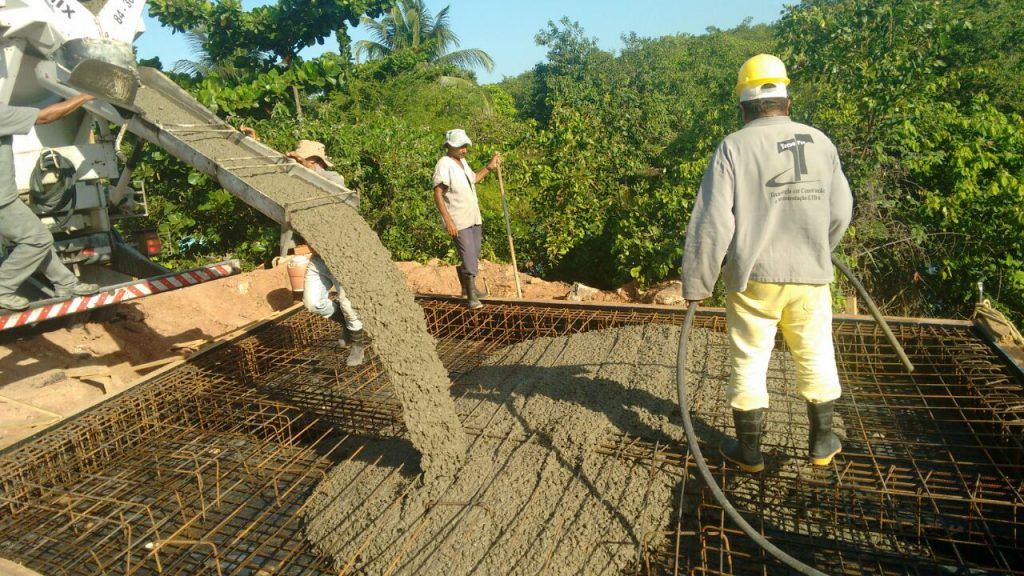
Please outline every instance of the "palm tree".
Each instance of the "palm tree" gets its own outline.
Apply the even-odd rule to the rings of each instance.
[[[205,31],[201,27],[185,32],[185,38],[193,59],[180,59],[175,62],[172,67],[173,72],[181,73],[200,78],[215,74],[223,78],[238,80],[242,75],[240,70],[229,60],[223,60],[219,61],[212,57],[206,47],[208,37]]]
[[[449,25],[449,6],[445,7],[433,17],[423,0],[399,0],[378,20],[363,16],[360,24],[367,26],[371,35],[375,40],[361,40],[356,43],[355,58],[369,60],[383,58],[403,49],[424,49],[430,62],[443,65],[448,64],[467,70],[480,66],[489,71],[493,70],[494,60],[483,50],[476,49],[448,50],[459,45],[458,38]]]

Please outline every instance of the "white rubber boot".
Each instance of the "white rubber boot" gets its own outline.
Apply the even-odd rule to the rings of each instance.
[[[351,345],[348,356],[346,360],[346,366],[353,367],[360,365],[364,362],[365,354],[365,334],[363,330],[351,330],[349,334]]]

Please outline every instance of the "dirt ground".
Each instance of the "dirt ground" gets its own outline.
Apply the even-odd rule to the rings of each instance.
[[[395,265],[406,275],[407,283],[411,290],[420,294],[456,294],[461,292],[455,266],[444,265],[435,259],[425,264],[414,262],[400,262]],[[510,266],[481,260],[477,288],[486,291],[491,297],[506,298],[516,298],[515,277]],[[520,272],[520,281],[524,299],[565,299],[572,289],[572,285],[560,282],[548,282]],[[629,300],[625,293],[597,291],[591,300],[598,301],[624,302]]]
[[[284,267],[275,269],[254,271],[180,290],[160,294],[124,304],[0,334],[0,447],[5,446],[54,422],[94,404],[126,388],[151,370],[139,370],[138,366],[164,359],[177,358],[240,327],[293,305]]]
[[[0,334],[0,448],[10,444],[131,386],[137,380],[161,366],[139,369],[140,365],[175,359],[294,304],[284,265],[271,269],[263,269],[188,288],[157,295],[89,313]],[[664,293],[672,293],[673,286],[660,285],[642,294],[629,286],[613,291],[601,291],[559,282],[548,282],[520,273],[524,299],[549,299],[609,302],[665,302]],[[395,265],[405,274],[409,288],[415,293],[455,295],[459,289],[455,267],[434,261],[424,264],[403,261]],[[479,285],[494,297],[515,298],[515,284],[511,266],[482,261]]]

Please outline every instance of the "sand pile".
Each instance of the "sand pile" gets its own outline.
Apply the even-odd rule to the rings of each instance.
[[[423,314],[379,239],[354,209],[342,203],[306,202],[290,213],[292,225],[321,255],[332,272],[345,288],[348,296],[360,313],[374,346],[403,406],[404,416],[410,439],[422,456],[421,466],[431,480],[449,477],[465,452],[465,441],[448,389],[450,382],[436,352],[434,339],[428,334]],[[190,127],[207,123],[156,90],[142,87],[135,102],[149,120],[171,129],[175,135],[209,158],[223,160],[252,157],[253,151],[236,143],[240,135],[214,131],[197,131]],[[297,201],[324,197],[324,192],[299,179],[291,177],[277,166],[237,170],[237,175],[280,205],[286,206]]]

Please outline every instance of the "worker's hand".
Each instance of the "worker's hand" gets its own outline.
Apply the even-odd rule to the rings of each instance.
[[[314,170],[317,168],[317,164],[313,157],[305,158],[300,155],[295,151],[292,151],[285,154],[285,156],[297,162],[306,168],[310,170]]]
[[[447,233],[453,238],[457,238],[459,230],[451,219],[445,220],[445,225]]]
[[[494,155],[486,167],[491,171],[493,171],[500,167],[501,163],[501,157],[500,152],[494,154]]]
[[[258,142],[259,138],[255,130],[250,127],[245,125],[241,125],[238,130],[246,136]]]

